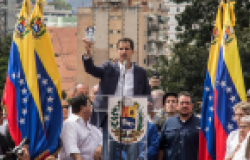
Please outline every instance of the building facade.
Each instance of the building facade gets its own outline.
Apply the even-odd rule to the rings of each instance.
[[[91,88],[100,81],[89,75],[85,72],[81,58],[85,51],[82,40],[85,36],[85,28],[88,26],[96,26],[95,42],[92,55],[95,64],[99,65],[108,60],[118,59],[117,49],[116,45],[118,40],[123,37],[128,37],[134,40],[134,47],[135,53],[132,58],[132,61],[145,68],[149,67],[155,63],[156,56],[165,55],[164,49],[167,45],[167,26],[166,19],[167,13],[164,8],[159,8],[161,0],[156,2],[153,0],[149,1],[141,0],[93,0],[93,6],[88,8],[78,8],[77,15],[77,81],[87,83]],[[148,7],[150,3],[152,6]]]

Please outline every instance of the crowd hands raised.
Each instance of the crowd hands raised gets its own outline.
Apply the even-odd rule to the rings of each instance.
[[[85,71],[101,80],[99,85],[94,85],[89,96],[89,87],[84,83],[78,83],[73,86],[73,95],[70,104],[65,99],[61,102],[63,113],[63,126],[60,138],[62,145],[58,155],[52,155],[46,158],[46,160],[53,160],[57,159],[66,160],[70,159],[81,160],[111,160],[115,159],[131,160],[144,159],[145,153],[148,160],[198,160],[199,140],[200,118],[193,111],[193,103],[191,94],[185,91],[179,93],[171,92],[165,93],[160,90],[151,91],[149,83],[143,69],[136,69],[137,66],[131,62],[131,58],[134,52],[133,41],[128,38],[123,38],[118,41],[117,46],[117,52],[119,55],[119,61],[105,63],[101,66],[95,66],[91,57],[92,42],[86,39],[83,40],[86,52],[82,58]],[[117,76],[117,81],[113,82],[105,76],[106,72],[114,71],[116,66],[122,74],[122,69],[121,65],[124,60],[128,62],[125,80],[124,92],[125,96],[130,96],[137,95],[148,96],[148,112],[147,143],[147,153],[141,152],[137,154],[138,145],[127,147],[128,155],[122,155],[122,159],[117,153],[118,145],[114,145],[112,149],[112,159],[107,157],[111,157],[107,150],[107,127],[104,119],[101,126],[95,119],[98,115],[94,111],[92,106],[95,101],[97,95],[104,95],[108,93],[113,95],[120,96],[120,86],[121,74],[108,76]],[[227,142],[225,160],[242,160],[246,157],[250,158],[250,147],[249,143],[250,125],[250,104],[247,102],[241,102],[234,106],[234,117],[239,129],[230,133]],[[0,155],[4,155],[9,148],[14,147],[13,144],[3,143],[4,139],[8,139],[7,121],[3,117],[3,111],[1,107],[0,116]],[[24,146],[22,156],[16,155],[15,159],[30,160],[28,146]],[[143,78],[139,82],[144,84],[129,84],[138,73]],[[105,85],[115,85],[113,93],[106,91]],[[247,93],[248,101],[250,101],[250,93]],[[135,91],[134,88],[139,88],[143,91]],[[160,103],[159,102],[159,97],[163,97]],[[131,158],[130,155],[138,158]],[[111,84],[105,84],[106,81]],[[155,108],[158,108],[157,113]],[[249,150],[249,153],[244,151]]]

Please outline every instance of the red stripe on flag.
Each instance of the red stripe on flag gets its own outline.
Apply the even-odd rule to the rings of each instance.
[[[197,159],[202,160],[211,160],[211,158],[208,152],[207,147],[207,142],[206,138],[201,130],[199,132],[199,150],[198,154],[199,152],[198,156],[199,158]]]
[[[16,91],[14,86],[8,77],[6,80],[6,91],[5,89],[7,99],[6,100],[6,104],[8,115],[7,120],[8,118],[8,125],[10,133],[11,136],[16,145],[20,144],[20,143],[22,140],[22,135],[20,129],[18,127],[17,115],[16,104]]]
[[[224,160],[225,156],[226,148],[226,141],[228,136],[226,132],[224,130],[218,118],[216,110],[217,108],[218,92],[216,88],[215,87],[214,94],[214,119],[216,134],[216,160]]]

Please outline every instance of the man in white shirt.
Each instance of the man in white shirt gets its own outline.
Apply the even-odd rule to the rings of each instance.
[[[102,148],[102,133],[96,127],[92,125],[88,122],[91,115],[92,108],[89,101],[87,97],[83,95],[79,95],[79,96],[73,98],[72,101],[72,113],[68,119],[64,122],[63,127],[61,133],[61,137],[63,145],[63,146],[59,154],[59,159],[64,160],[74,159],[77,160],[98,160],[102,159],[101,155],[95,153],[101,152]]]

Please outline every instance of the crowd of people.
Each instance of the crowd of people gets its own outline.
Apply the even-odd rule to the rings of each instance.
[[[73,93],[71,101],[62,100],[61,102],[63,113],[63,126],[61,132],[60,138],[62,146],[58,155],[48,156],[47,160],[59,159],[64,160],[72,159],[81,160],[116,160],[120,159],[127,160],[141,160],[146,158],[149,160],[198,160],[199,141],[200,119],[193,111],[194,104],[192,98],[191,91],[184,91],[179,93],[171,92],[164,93],[163,91],[157,90],[151,91],[146,72],[144,69],[131,62],[134,51],[134,44],[132,40],[128,38],[121,38],[117,44],[117,51],[120,58],[118,62],[106,62],[101,66],[96,66],[91,57],[91,53],[93,42],[86,39],[83,39],[86,51],[82,58],[84,66],[86,72],[95,77],[100,79],[100,83],[96,85],[91,89],[84,83],[78,83],[73,86]],[[146,141],[147,147],[140,143],[128,144],[121,144],[115,141],[109,142],[108,123],[107,112],[96,112],[94,108],[98,108],[103,102],[96,97],[99,95],[110,95],[121,96],[123,91],[123,96],[143,96],[147,97],[147,109],[148,113],[147,120],[147,132]],[[242,160],[250,158],[250,153],[245,151],[250,151],[249,137],[250,132],[250,104],[247,102],[239,102],[234,108],[234,117],[239,129],[230,133],[227,142],[225,160]],[[5,153],[14,146],[8,131],[8,123],[3,116],[3,110],[1,107],[0,114],[0,155]],[[24,155],[18,158],[24,160],[29,159],[28,146],[23,147]],[[123,62],[127,61],[127,68],[124,69]],[[248,99],[250,102],[250,93],[247,93]],[[160,103],[158,97],[162,97]],[[123,73],[126,69],[126,74]]]

